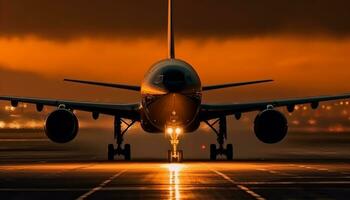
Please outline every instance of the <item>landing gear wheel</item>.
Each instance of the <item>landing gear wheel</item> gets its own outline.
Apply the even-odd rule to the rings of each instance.
[[[113,144],[109,144],[108,147],[108,160],[110,161],[114,160],[114,145]]]
[[[233,145],[231,144],[227,144],[225,149],[224,146],[225,142],[227,139],[227,121],[226,116],[222,116],[217,119],[217,120],[213,122],[205,121],[210,128],[215,132],[217,136],[217,141],[218,147],[217,149],[215,144],[211,144],[210,147],[210,160],[214,161],[216,160],[218,156],[224,156],[229,160],[233,160]],[[218,127],[214,126],[218,123]]]
[[[210,160],[215,161],[217,156],[216,144],[215,146],[215,144],[211,144],[210,147]]]
[[[131,159],[131,145],[129,144],[125,144],[124,149],[124,157],[126,161],[130,161]]]
[[[233,145],[231,144],[227,144],[226,149],[226,154],[227,160],[233,160]]]
[[[173,163],[175,162],[179,163],[183,162],[183,152],[182,150],[176,151],[178,152],[174,155],[172,151],[170,150],[168,150],[168,161],[169,163]]]

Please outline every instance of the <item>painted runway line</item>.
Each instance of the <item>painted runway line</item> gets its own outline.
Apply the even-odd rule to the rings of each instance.
[[[91,190],[77,198],[77,200],[83,200],[85,199],[94,193],[102,189],[109,183],[122,174],[128,170],[123,170],[114,175],[109,178],[100,184],[96,187],[91,189]]]

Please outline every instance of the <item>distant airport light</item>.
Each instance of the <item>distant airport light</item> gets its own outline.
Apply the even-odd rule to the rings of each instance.
[[[5,111],[15,111],[16,108],[12,106],[5,106]]]
[[[299,123],[301,122],[297,120],[293,120],[292,123],[292,124],[297,125],[301,124]]]
[[[313,119],[309,119],[311,120],[308,120],[308,123],[311,125],[316,125],[317,123],[317,121]]]
[[[347,110],[343,110],[342,109],[341,114],[347,116],[348,115],[348,111]]]
[[[16,122],[11,122],[13,123],[9,123],[9,128],[12,129],[20,129],[21,127],[21,125],[20,124]]]
[[[1,129],[5,128],[6,124],[4,121],[0,121],[0,127]]]

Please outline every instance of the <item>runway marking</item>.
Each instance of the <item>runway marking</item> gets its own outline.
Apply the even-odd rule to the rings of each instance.
[[[86,193],[77,198],[77,200],[83,200],[85,199],[94,193],[100,190],[109,183],[116,178],[128,170],[125,170],[127,169],[123,170],[112,176],[106,180],[104,181],[96,187],[92,189]]]
[[[226,180],[237,186],[237,187],[253,197],[257,200],[265,200],[265,198],[264,198],[258,194],[251,190],[247,187],[241,184],[237,184],[237,182],[236,182],[226,175],[216,170],[211,169],[211,171],[212,171],[224,178]]]
[[[244,182],[234,182],[235,185],[231,187],[219,186],[190,186],[180,187],[181,192],[182,191],[205,190],[229,190],[227,189],[233,190],[237,189],[242,190],[247,190],[252,191],[244,185],[260,186],[263,185],[282,185],[286,186],[291,185],[289,186],[308,185],[328,186],[330,185],[342,187],[348,189],[347,185],[349,185],[350,181],[307,181],[299,182],[283,181],[269,182],[263,181],[259,182],[249,181]],[[169,190],[168,186],[164,185],[157,186],[129,186],[107,187],[102,187],[97,191],[144,191],[142,190],[149,191],[165,191]],[[63,191],[61,192],[68,191],[85,191],[91,188],[0,188],[0,192],[9,192],[7,191],[16,192],[44,192]],[[260,197],[263,199],[265,198]],[[89,196],[85,197],[86,198]]]
[[[263,181],[259,182],[253,182],[255,181],[249,182],[249,181],[247,182],[236,182],[237,184],[252,185],[276,185],[274,184],[283,185],[313,185],[311,184],[320,185],[335,185],[350,184],[350,181],[300,181],[296,182],[290,181],[271,181],[267,182]]]
[[[320,171],[329,172],[338,173],[342,175],[350,175],[350,173],[348,172],[344,172],[332,169],[333,170],[329,169],[320,167],[314,167],[302,165],[293,164],[289,164],[289,166],[297,167],[305,169],[316,170]]]
[[[302,165],[295,165],[293,166],[298,166],[296,167],[307,169],[320,171],[333,172],[337,173],[337,171],[331,170],[326,168],[318,167],[314,167]]]
[[[287,176],[295,176],[292,174],[278,171],[270,170],[263,168],[258,169],[256,170],[268,172],[272,174],[280,175]]]

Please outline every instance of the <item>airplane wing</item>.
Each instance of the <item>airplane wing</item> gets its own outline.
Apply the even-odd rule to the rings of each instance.
[[[288,110],[293,111],[295,105],[306,104],[310,103],[313,108],[318,108],[319,102],[343,99],[347,99],[350,98],[350,93],[346,94],[329,96],[321,96],[301,98],[284,99],[280,100],[265,101],[248,103],[243,103],[214,105],[204,104],[201,105],[201,109],[200,116],[202,120],[208,120],[220,117],[220,116],[227,115],[239,114],[247,112],[256,111],[260,111],[266,109],[268,105],[272,105],[274,107],[281,107],[286,106]]]
[[[260,80],[256,81],[242,82],[240,82],[232,83],[216,85],[204,86],[202,88],[203,91],[205,91],[219,89],[231,87],[235,87],[247,85],[263,83],[270,82],[274,81],[272,80]]]
[[[139,91],[141,90],[140,86],[128,85],[122,84],[108,83],[100,82],[88,81],[80,80],[68,79],[64,79],[64,81],[68,82],[72,82],[76,83],[85,84],[93,85],[107,87],[123,89],[135,91]]]
[[[41,110],[43,106],[52,106],[57,107],[61,105],[65,105],[65,107],[70,109],[77,110],[85,111],[94,113],[98,113],[110,115],[118,115],[123,118],[131,119],[135,120],[139,120],[139,104],[114,104],[102,103],[84,102],[80,102],[64,100],[47,99],[35,98],[17,97],[11,96],[0,96],[0,100],[10,101],[12,106],[17,106],[19,102],[34,104],[36,104],[38,110]]]

